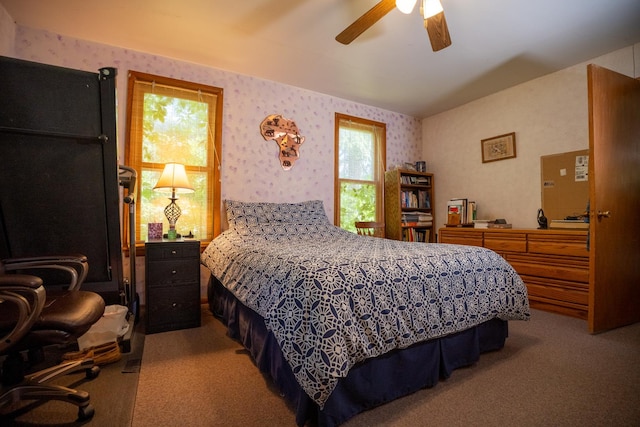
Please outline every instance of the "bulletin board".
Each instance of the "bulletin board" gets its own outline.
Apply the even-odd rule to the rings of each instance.
[[[588,165],[589,159],[589,149],[544,156],[541,157],[541,175],[542,207],[546,217],[550,220],[564,219],[568,216],[576,216],[584,213],[589,199]]]

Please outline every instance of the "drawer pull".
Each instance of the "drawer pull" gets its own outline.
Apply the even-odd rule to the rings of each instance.
[[[178,273],[177,272],[176,270],[172,270],[172,274],[174,275]]]
[[[174,308],[177,307],[177,303],[173,302],[175,303],[172,303],[172,307]]]
[[[172,255],[176,255],[177,253],[177,251],[176,250],[172,250],[171,253]]]

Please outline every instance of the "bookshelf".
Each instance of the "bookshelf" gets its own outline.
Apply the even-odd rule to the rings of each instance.
[[[386,237],[397,240],[423,242],[435,242],[434,223],[434,179],[433,174],[403,169],[396,169],[385,172],[385,211]]]

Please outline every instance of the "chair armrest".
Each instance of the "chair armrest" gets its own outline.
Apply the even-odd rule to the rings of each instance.
[[[5,350],[11,346],[29,332],[31,328],[38,318],[45,304],[46,298],[46,292],[41,279],[35,276],[16,274],[9,275],[0,275],[0,306],[4,315],[0,315],[0,321],[3,326],[3,335],[0,342],[0,354],[3,354]],[[17,312],[9,310],[3,305],[12,304],[16,306]],[[8,324],[13,326],[4,327]],[[14,313],[9,316],[8,313]]]
[[[5,271],[15,271],[25,269],[57,269],[65,271],[69,273],[71,277],[71,281],[68,290],[76,290],[80,288],[88,273],[88,262],[87,257],[81,254],[71,254],[69,255],[50,255],[31,257],[10,258],[1,260],[4,265]]]
[[[29,275],[15,274],[10,275],[0,275],[0,292],[17,287],[21,288],[25,288],[36,289],[42,286],[42,280],[38,277]]]

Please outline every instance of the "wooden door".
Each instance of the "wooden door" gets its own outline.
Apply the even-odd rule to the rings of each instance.
[[[640,321],[640,177],[640,81],[595,65],[588,65],[588,86],[590,145],[589,179],[590,187],[590,259],[589,332],[595,333]]]

